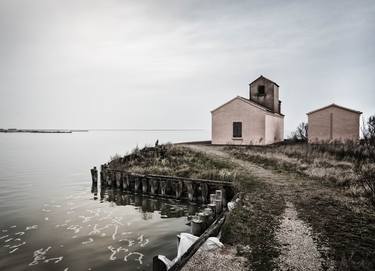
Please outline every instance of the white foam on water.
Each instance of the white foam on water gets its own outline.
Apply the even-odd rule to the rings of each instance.
[[[10,249],[18,248],[26,244],[25,240],[24,242],[20,243],[21,244],[11,246]]]
[[[88,238],[90,239],[81,243],[84,245],[86,245],[94,242],[94,239],[92,238]]]
[[[112,246],[108,246],[108,249],[113,253],[111,254],[109,259],[112,261],[116,260],[117,259],[116,254],[120,252],[121,251],[128,252],[128,249],[121,247],[121,246],[117,248],[117,249]]]
[[[30,263],[29,262],[29,266],[31,266],[39,264],[39,261],[42,261],[46,259],[46,254],[52,247],[49,246],[49,247],[43,250],[43,248],[42,248],[38,250],[34,251],[33,256],[34,256],[34,260]]]
[[[143,263],[142,259],[144,258],[144,254],[137,252],[132,252],[130,253],[124,257],[124,261],[128,262],[126,261],[128,261],[128,257],[132,256],[133,255],[139,255],[137,256],[139,257],[134,260],[137,261],[142,265]]]
[[[143,234],[142,234],[136,239],[140,242],[137,243],[142,247],[146,246],[149,242],[149,239],[145,238],[147,239],[145,239]]]
[[[16,248],[10,251],[9,250],[9,254],[11,254],[18,250],[20,248]]]
[[[115,240],[116,240],[116,236],[118,231],[118,225],[115,225],[115,229],[113,234],[112,235],[112,239]]]
[[[47,259],[46,255],[48,251],[53,247],[49,246],[48,248],[44,249],[42,248],[38,250],[34,251],[33,255],[34,259],[33,260],[29,265],[30,266],[36,265],[40,263],[47,263],[51,262],[55,263],[55,264],[60,262],[63,260],[63,256],[56,257]]]
[[[55,263],[59,263],[60,262],[63,260],[63,256],[59,256],[61,257],[57,257],[44,260],[44,263],[48,263],[52,261]]]
[[[79,233],[82,228],[82,226],[78,225],[72,225],[70,226],[66,229],[74,231],[75,234]]]
[[[31,226],[27,226],[25,230],[26,231],[31,230],[38,229],[38,225],[33,225]]]
[[[0,239],[1,240],[2,239],[4,239],[10,236],[8,235],[3,235],[5,236],[1,236]]]

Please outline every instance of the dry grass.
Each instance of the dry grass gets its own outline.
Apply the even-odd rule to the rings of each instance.
[[[229,161],[218,160],[210,158],[202,153],[192,151],[191,149],[181,146],[168,144],[155,147],[146,147],[142,149],[135,148],[130,154],[123,157],[115,156],[109,164],[110,168],[122,169],[136,173],[143,174],[152,174],[173,176],[195,178],[207,179],[223,181],[229,181],[233,182],[239,179],[240,175],[235,165]]]
[[[348,144],[329,144],[315,145],[299,143],[293,144],[279,144],[271,146],[261,147],[254,146],[240,147],[227,147],[226,150],[232,155],[237,158],[249,161],[264,167],[298,174],[307,177],[320,180],[329,184],[334,184],[345,188],[346,193],[359,197],[365,196],[371,199],[375,199],[375,179],[373,182],[369,181],[374,174],[375,163],[374,158],[375,153],[372,146]]]

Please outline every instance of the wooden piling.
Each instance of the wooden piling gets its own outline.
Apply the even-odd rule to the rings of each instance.
[[[122,173],[120,171],[116,171],[118,172],[115,172],[115,184],[117,188],[122,188]]]
[[[122,175],[122,187],[124,191],[127,191],[129,189],[130,185],[129,175],[125,173],[123,174]]]
[[[157,179],[152,179],[150,180],[151,186],[151,194],[153,195],[157,195],[159,186],[159,182],[161,182]]]
[[[194,199],[194,186],[192,182],[187,181],[185,182],[184,183],[187,188],[189,202],[190,201],[192,202]]]
[[[142,180],[142,192],[143,194],[147,194],[148,192],[149,182],[147,178],[145,177],[143,177]]]
[[[95,185],[97,185],[98,179],[98,172],[95,166],[90,170],[91,172],[92,180],[92,184]]]
[[[166,195],[167,188],[168,182],[166,181],[160,181],[160,188],[161,196],[165,197]]]
[[[134,183],[134,192],[137,193],[139,192],[141,184],[141,180],[140,177],[133,177],[135,178]]]
[[[175,182],[175,195],[176,199],[181,199],[183,188],[183,183],[182,181],[179,181]]]
[[[204,182],[201,182],[200,185],[200,190],[201,194],[200,199],[202,203],[206,203],[208,198],[208,184]]]

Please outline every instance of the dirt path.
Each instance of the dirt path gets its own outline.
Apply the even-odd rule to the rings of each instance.
[[[236,219],[243,223],[236,226],[236,221],[232,222],[231,229],[234,233],[229,233],[228,241],[234,245],[238,243],[249,244],[253,247],[251,253],[248,257],[250,264],[250,270],[375,270],[375,219],[374,212],[370,211],[359,212],[352,209],[353,198],[343,193],[340,188],[323,184],[321,181],[308,179],[289,172],[280,172],[271,169],[267,169],[252,162],[234,158],[222,146],[200,145],[192,145],[188,144],[184,146],[196,151],[202,152],[216,159],[230,160],[253,177],[249,182],[254,184],[246,190],[244,202],[241,211],[236,214]]]
[[[273,171],[262,167],[251,162],[238,159],[232,157],[229,153],[225,152],[224,147],[220,146],[200,145],[182,145],[196,151],[205,152],[203,153],[216,157],[214,158],[219,158],[229,160],[235,163],[247,171],[252,175],[260,179],[265,182],[275,185],[275,184],[280,185],[298,184],[303,182],[299,179],[294,177],[294,176],[278,173],[277,174]]]

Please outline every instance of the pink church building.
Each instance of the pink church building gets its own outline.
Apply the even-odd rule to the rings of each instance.
[[[249,84],[249,98],[237,96],[219,107],[211,111],[212,117],[212,144],[245,145],[265,145],[283,141],[284,135],[284,116],[281,112],[281,102],[279,99],[279,85],[272,81],[262,76]]]

